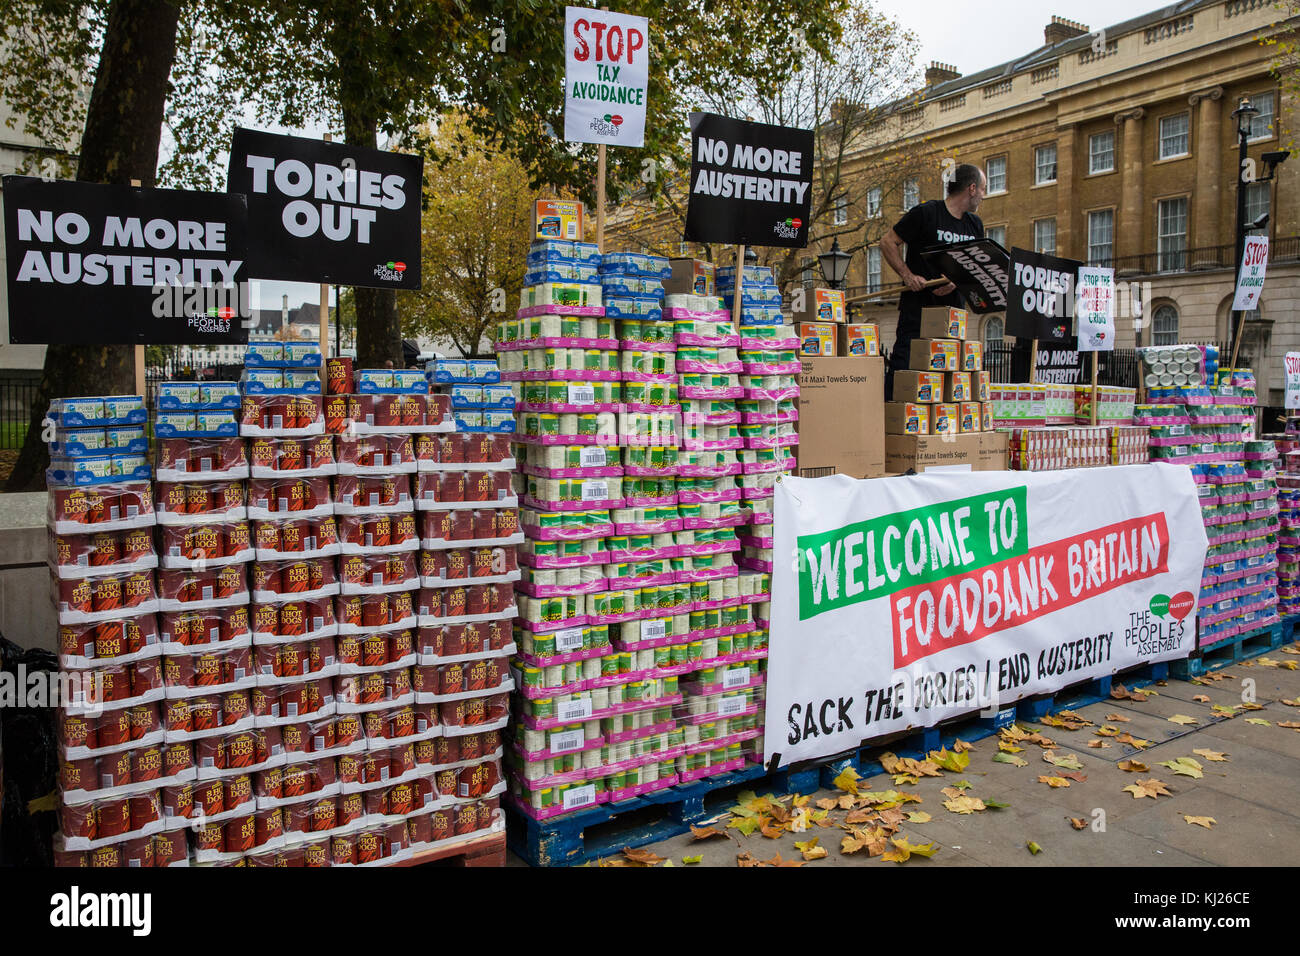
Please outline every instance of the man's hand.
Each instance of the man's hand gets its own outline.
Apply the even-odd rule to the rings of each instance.
[[[914,292],[921,292],[927,280],[915,274],[910,272],[903,280],[908,289]]]
[[[956,290],[955,283],[949,282],[944,285],[932,290],[935,295],[940,297],[949,295]]]

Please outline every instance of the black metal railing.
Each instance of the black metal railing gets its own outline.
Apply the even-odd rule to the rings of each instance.
[[[1107,262],[1097,261],[1091,265],[1113,266],[1118,276],[1145,275],[1157,275],[1233,268],[1235,251],[1234,245],[1228,244],[1173,251],[1149,252],[1134,256],[1120,257]],[[1291,236],[1274,239],[1270,242],[1269,263],[1300,261],[1300,236]]]
[[[0,373],[0,450],[16,450],[22,447],[29,427],[32,409],[40,384],[41,370],[11,370]]]

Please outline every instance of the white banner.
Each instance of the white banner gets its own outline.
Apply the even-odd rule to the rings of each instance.
[[[648,19],[589,8],[566,6],[565,141],[636,147],[643,147],[648,79],[649,40]]]
[[[845,752],[872,738],[999,706],[1139,664],[1185,657],[1195,645],[1196,604],[1207,544],[1194,482],[1187,468],[1154,464],[1044,473],[983,472],[862,480],[839,476],[816,479],[787,478],[776,487],[774,572],[764,759],[788,763]]]
[[[1078,335],[1078,348],[1079,352],[1113,351],[1115,347],[1115,282],[1113,268],[1083,267],[1079,269],[1077,289],[1078,303],[1076,311]]]
[[[1285,384],[1284,407],[1288,410],[1300,409],[1300,352],[1289,352],[1284,355]]]
[[[1234,310],[1250,311],[1258,307],[1259,299],[1264,283],[1269,254],[1269,241],[1267,236],[1246,236],[1233,306]]]

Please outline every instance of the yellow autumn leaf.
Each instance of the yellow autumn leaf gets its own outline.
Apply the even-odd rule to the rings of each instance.
[[[1149,772],[1149,767],[1145,764],[1141,762],[1133,760],[1124,760],[1117,763],[1117,768],[1122,771],[1142,773]]]
[[[699,864],[702,860],[702,855],[696,855],[698,856],[683,857],[681,861],[685,864]]]
[[[1178,775],[1184,775],[1198,779],[1203,777],[1203,769],[1201,764],[1193,758],[1187,757],[1181,757],[1168,761],[1159,762],[1159,765],[1166,767]]]
[[[1211,762],[1228,762],[1228,754],[1225,752],[1219,752],[1208,749],[1202,748],[1200,749],[1194,749],[1193,753]]]
[[[1122,714],[1116,712],[1105,715],[1105,720],[1120,723],[1124,723],[1131,722],[1131,718]]]
[[[1186,715],[1177,714],[1165,719],[1171,722],[1181,725],[1195,725],[1199,723],[1196,718]]]
[[[1135,783],[1122,788],[1123,792],[1130,792],[1136,800],[1145,797],[1156,799],[1161,795],[1172,796],[1164,783],[1154,778],[1140,779]]]
[[[972,745],[958,738],[954,742],[952,749],[955,753],[960,753],[972,750],[973,749]]]
[[[1103,725],[1096,730],[1095,733],[1103,737],[1114,737],[1120,733],[1119,729],[1116,727],[1108,725]]]
[[[962,772],[969,766],[970,758],[969,753],[961,752],[952,752],[944,748],[936,752],[932,751],[928,754],[929,760],[942,769],[952,772]]]
[[[992,756],[992,760],[996,762],[1008,764],[1019,767],[1023,767],[1028,765],[1028,761],[1013,754],[1000,752]]]
[[[1033,841],[1029,841],[1026,845],[1029,852],[1033,855],[1037,855],[1042,852],[1041,846],[1037,843]]]
[[[1061,777],[1055,776],[1039,775],[1038,782],[1047,784],[1050,788],[1056,788],[1069,787],[1071,782]]]
[[[1276,726],[1287,729],[1300,729],[1300,722],[1290,721],[1279,721]]]
[[[1184,818],[1187,823],[1191,825],[1197,825],[1210,830],[1217,822],[1214,817],[1204,816],[1194,816],[1183,814]]]
[[[1017,754],[1022,752],[1025,749],[1005,741],[999,741],[998,746],[1000,752],[1012,754]]]
[[[1083,765],[1072,755],[1068,755],[1063,757],[1057,756],[1054,752],[1049,750],[1042,753],[1042,759],[1046,762],[1068,770],[1083,770]]]
[[[805,807],[811,800],[811,796],[801,795],[795,794],[791,805],[796,808]]]
[[[1294,699],[1286,699],[1281,699],[1281,703],[1288,706],[1300,708],[1300,698]]]
[[[966,815],[986,809],[983,801],[974,797],[961,796],[944,801],[944,807],[953,813]]]
[[[816,806],[827,811],[835,809],[838,807],[838,800],[830,798],[816,800]]]
[[[1086,818],[1077,818],[1067,817],[1073,829],[1078,830],[1083,830],[1087,828],[1088,824]]]
[[[1263,726],[1271,726],[1271,723],[1267,720],[1259,718],[1247,718],[1246,723]]]
[[[932,818],[931,815],[923,811],[911,811],[907,813],[908,822],[914,824],[921,824],[931,822]]]
[[[1144,749],[1151,746],[1151,741],[1134,737],[1128,733],[1123,733],[1115,737],[1116,742],[1128,744],[1138,749]]]
[[[1095,749],[1109,748],[1111,744],[1098,738],[1096,738],[1087,742],[1087,746],[1090,748]]]
[[[861,778],[857,771],[851,766],[846,766],[832,781],[833,785],[839,789],[855,795],[859,794],[857,782]]]

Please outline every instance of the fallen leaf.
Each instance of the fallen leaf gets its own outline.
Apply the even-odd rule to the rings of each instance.
[[[1026,845],[1031,855],[1037,855],[1042,852],[1041,846],[1037,843],[1033,841],[1029,841]]]
[[[788,860],[784,860],[778,852],[772,859],[764,862],[765,865],[776,867],[800,867],[805,865],[805,861]]]
[[[1270,722],[1267,720],[1259,718],[1247,718],[1246,722],[1250,724],[1265,726],[1271,726]]]
[[[1117,763],[1117,768],[1123,771],[1141,773],[1149,772],[1149,767],[1144,763],[1130,759],[1121,761]]]
[[[1073,755],[1069,755],[1062,757],[1057,756],[1053,751],[1044,751],[1041,759],[1056,766],[1071,770],[1082,770],[1083,766]]]
[[[1281,699],[1281,703],[1288,706],[1295,707],[1300,707],[1300,698],[1294,699],[1287,699],[1283,698],[1285,699]]]
[[[862,793],[859,797],[858,804],[869,805],[875,805],[881,809],[898,806],[904,803],[913,802],[919,803],[923,800],[918,796],[894,790],[871,792]]]
[[[805,795],[801,795],[795,794],[792,801],[792,806],[796,808],[806,807],[811,800],[811,796]]]
[[[826,857],[828,854],[826,848],[819,845],[819,838],[815,837],[813,839],[806,841],[795,842],[794,847],[801,851],[805,861],[810,861]]]
[[[941,794],[950,799],[954,799],[963,796],[962,790],[949,786],[941,789]]]
[[[921,824],[931,822],[932,818],[929,814],[923,811],[912,811],[907,813],[908,822],[914,824]]]
[[[1115,737],[1120,733],[1119,728],[1108,725],[1103,725],[1096,730],[1095,733],[1103,737]]]
[[[1023,767],[1028,765],[1028,761],[1009,753],[1004,753],[1000,752],[993,755],[992,760],[996,762],[1008,764],[1018,767]]]
[[[848,793],[840,794],[838,801],[838,809],[851,809],[855,803],[854,795]]]
[[[1203,703],[1210,703],[1211,699],[1206,695],[1194,695],[1192,699],[1193,701]]]
[[[1289,645],[1281,649],[1282,653],[1294,655],[1300,655],[1300,648],[1298,648],[1294,645]]]
[[[1290,721],[1279,721],[1275,726],[1288,729],[1300,729],[1300,722]]]
[[[1144,749],[1151,746],[1151,741],[1133,737],[1129,732],[1115,736],[1115,740],[1120,743],[1124,743],[1133,746],[1138,749]]]
[[[984,798],[983,803],[987,809],[1003,809],[1009,807],[1010,804],[986,798]]]
[[[876,811],[864,808],[851,811],[845,818],[845,823],[850,824],[857,824],[870,822],[877,817]]]
[[[1110,713],[1105,716],[1105,720],[1122,723],[1131,722],[1131,718],[1119,713]]]
[[[664,859],[648,849],[631,849],[626,847],[621,851],[626,859],[632,862],[646,866],[654,866],[665,861]]]
[[[1087,725],[1091,724],[1091,722],[1081,722],[1051,715],[1044,715],[1039,721],[1048,726],[1055,727],[1072,731],[1078,730]]]
[[[1062,777],[1081,783],[1087,780],[1086,774],[1074,771],[1060,773]]]
[[[933,843],[918,845],[910,844],[905,837],[895,837],[891,841],[894,848],[882,855],[882,860],[892,862],[905,862],[913,855],[923,856],[928,858],[933,856],[937,851],[938,847]]]
[[[1195,725],[1199,723],[1198,719],[1185,715],[1177,714],[1165,719],[1171,722],[1181,725]]]
[[[758,828],[760,823],[759,819],[756,817],[742,817],[734,818],[727,823],[727,828],[733,828],[737,829],[746,836],[750,836]]]
[[[1187,757],[1181,757],[1169,761],[1159,762],[1159,765],[1164,766],[1179,775],[1184,775],[1198,779],[1203,777],[1203,769],[1201,764],[1193,758]]]
[[[832,781],[833,785],[839,789],[855,795],[859,793],[857,785],[857,781],[861,778],[857,771],[851,766],[846,766]]]
[[[1237,708],[1233,706],[1212,705],[1212,711],[1217,715],[1229,719],[1237,716]]]
[[[954,742],[952,749],[954,752],[959,753],[970,751],[973,749],[972,745],[958,738]]]
[[[1087,828],[1088,824],[1085,818],[1073,818],[1067,817],[1074,830],[1083,830]]]
[[[891,808],[879,811],[879,817],[881,822],[884,826],[894,830],[901,826],[904,818],[904,811],[896,808]]]
[[[955,788],[962,791],[971,789],[972,787],[969,781],[964,779],[952,784]]]
[[[1218,752],[1208,749],[1193,749],[1193,753],[1211,762],[1228,762],[1228,755],[1224,752]]]
[[[1164,783],[1154,778],[1149,778],[1144,780],[1140,779],[1135,783],[1122,788],[1123,791],[1132,793],[1135,799],[1146,797],[1155,799],[1161,795],[1172,796]]]
[[[841,854],[850,855],[866,849],[870,858],[880,856],[885,852],[888,846],[885,831],[878,828],[869,831],[857,828],[850,828],[850,835],[843,837],[841,844]]]
[[[698,864],[702,862],[702,855],[696,855],[698,856],[684,857],[682,859],[683,864]]]
[[[737,855],[737,865],[740,867],[757,867],[762,865],[760,861],[755,858],[748,852],[743,852]]]
[[[1111,699],[1120,700],[1131,700],[1140,702],[1145,700],[1147,696],[1147,692],[1141,691],[1130,691],[1122,684],[1114,684],[1110,692]]]
[[[831,798],[816,800],[816,805],[820,808],[828,811],[838,808],[838,800]]]
[[[1059,776],[1055,776],[1039,775],[1038,782],[1047,784],[1050,787],[1054,788],[1069,787],[1070,785],[1069,781]]]
[[[784,826],[779,824],[775,825],[765,822],[758,828],[761,835],[770,839],[780,839],[785,831]]]
[[[948,751],[944,748],[937,752],[933,751],[928,754],[929,759],[937,766],[950,772],[962,772],[969,766],[970,758],[968,753]]]
[[[1184,814],[1184,818],[1187,823],[1191,825],[1197,825],[1210,830],[1217,822],[1214,817],[1204,816],[1193,816]]]
[[[974,797],[960,796],[944,802],[944,807],[953,813],[965,815],[984,810],[985,806],[982,800]]]
[[[1057,716],[1063,719],[1080,723],[1084,725],[1091,725],[1092,721],[1072,710],[1063,710],[1058,712]]]
[[[697,841],[717,837],[726,837],[725,833],[711,826],[705,827],[699,827],[691,825],[690,832],[693,841]]]
[[[1240,709],[1248,711],[1254,711],[1265,710],[1264,706],[1254,702],[1243,702],[1242,704],[1238,705]]]
[[[1087,742],[1087,746],[1094,749],[1110,748],[1110,744],[1100,739],[1094,739]]]
[[[1004,753],[1015,754],[1023,752],[1023,749],[1025,749],[1005,741],[999,741],[998,745],[999,751]]]

